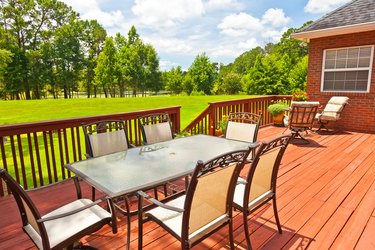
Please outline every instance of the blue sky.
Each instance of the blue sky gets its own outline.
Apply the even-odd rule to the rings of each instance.
[[[135,26],[143,41],[152,44],[156,50],[160,59],[160,68],[164,70],[179,65],[184,69],[188,68],[198,54],[205,52],[209,57],[211,61],[227,64],[243,53],[257,46],[263,46],[269,42],[277,42],[283,33],[289,28],[297,28],[301,26],[307,21],[312,20],[314,21],[351,0],[119,0],[62,0],[80,14],[83,19],[96,19],[107,31],[108,35],[114,35],[119,32],[126,37],[131,24]]]

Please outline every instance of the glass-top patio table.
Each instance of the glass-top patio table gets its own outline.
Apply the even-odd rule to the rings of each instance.
[[[65,165],[66,168],[71,171],[96,188],[100,190],[110,197],[115,197],[156,186],[177,178],[185,176],[192,173],[198,160],[206,161],[220,154],[227,152],[236,150],[247,149],[254,144],[211,136],[203,135],[194,135],[196,136],[184,137],[168,141],[130,149],[126,151],[89,159]]]
[[[249,143],[211,136],[203,135],[193,135],[195,136],[184,137],[168,141],[130,149],[126,151],[89,159],[65,165],[64,167],[71,171],[97,189],[103,192],[110,197],[113,198],[154,187],[175,179],[186,176],[192,173],[198,160],[207,161],[219,155],[230,151],[241,150],[245,150],[251,147],[255,147],[256,143]]]

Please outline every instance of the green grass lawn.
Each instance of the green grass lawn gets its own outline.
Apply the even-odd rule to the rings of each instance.
[[[12,101],[0,101],[0,125],[9,124],[29,122],[33,121],[52,120],[64,118],[72,118],[105,114],[110,114],[159,108],[174,106],[181,106],[181,129],[185,128],[191,121],[207,107],[209,102],[246,98],[251,96],[239,95],[231,96],[164,96],[125,98],[99,98],[63,99],[55,99]]]

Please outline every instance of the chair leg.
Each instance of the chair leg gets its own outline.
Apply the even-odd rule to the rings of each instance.
[[[76,189],[77,199],[81,199],[82,198],[82,194],[81,187],[79,181],[80,181],[78,177],[76,176],[74,177],[73,178],[74,184]]]
[[[282,234],[282,230],[278,214],[277,206],[276,201],[276,196],[273,196],[273,206],[274,214],[276,222],[278,228],[278,232],[281,234]]]
[[[168,195],[167,188],[167,184],[164,184],[163,186],[164,196],[167,197]]]
[[[159,200],[158,199],[158,191],[156,186],[154,189],[154,195],[155,199]]]
[[[92,187],[92,201],[95,201],[96,195],[96,191],[94,187]]]
[[[230,245],[230,249],[233,250],[235,249],[234,243],[233,230],[233,225],[232,221],[233,223],[232,219],[230,219],[229,226],[229,235]]]
[[[243,222],[245,237],[247,245],[247,249],[250,250],[252,249],[250,239],[250,233],[248,227],[247,215],[247,211],[245,209],[243,212]]]
[[[126,249],[128,250],[130,249],[130,245],[131,229],[131,221],[130,210],[129,201],[127,196],[125,196],[124,199],[126,209],[127,213],[126,212],[127,222],[127,236]]]

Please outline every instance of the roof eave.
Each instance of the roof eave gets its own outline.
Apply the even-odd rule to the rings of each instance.
[[[337,27],[324,29],[310,31],[295,33],[294,32],[291,36],[296,39],[301,40],[308,42],[311,39],[324,37],[340,35],[370,31],[375,30],[375,22],[367,22],[369,23],[364,23],[352,25],[344,26]]]

